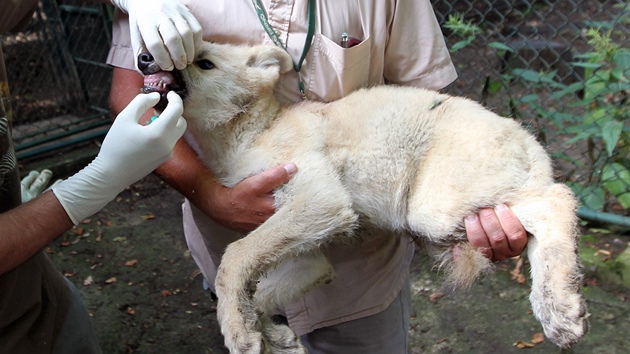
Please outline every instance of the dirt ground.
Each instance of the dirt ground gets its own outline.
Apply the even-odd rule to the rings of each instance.
[[[182,196],[152,174],[130,187],[96,215],[62,236],[46,250],[59,269],[78,287],[91,314],[104,353],[226,353],[216,320],[215,303],[202,288],[202,278],[188,252],[182,232],[181,219]],[[414,311],[410,333],[410,353],[520,353],[524,351],[540,353],[561,353],[548,340],[539,343],[541,328],[531,314],[528,300],[529,282],[521,283],[511,275],[517,264],[516,259],[500,263],[494,275],[483,279],[467,291],[451,292],[443,288],[441,275],[431,270],[430,263],[422,253],[417,253],[412,266],[412,287]],[[590,312],[590,332],[577,346],[566,353],[626,353],[630,343],[627,332],[630,327],[630,290],[603,285],[598,279],[588,276],[584,288]],[[85,158],[67,153],[62,162],[51,159],[22,166],[23,171],[44,167],[52,167],[57,176],[74,173],[96,149],[92,147],[84,150]],[[598,247],[625,246],[628,242],[627,236],[610,233],[602,235]],[[517,274],[527,275],[526,265]],[[588,274],[594,274],[594,269],[586,269]]]

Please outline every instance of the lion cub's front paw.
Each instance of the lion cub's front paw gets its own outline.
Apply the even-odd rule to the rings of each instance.
[[[307,354],[306,350],[302,345],[298,337],[287,325],[283,324],[275,323],[266,316],[261,316],[260,322],[263,334],[263,341],[265,348],[265,353],[280,354]]]
[[[265,353],[264,346],[261,333],[255,332],[251,333],[235,333],[230,335],[231,338],[225,337],[225,344],[229,351],[234,354],[258,354]]]

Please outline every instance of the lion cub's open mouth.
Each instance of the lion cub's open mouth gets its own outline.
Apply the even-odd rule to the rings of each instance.
[[[166,96],[169,91],[173,91],[183,98],[185,97],[186,89],[181,72],[177,70],[169,71],[162,71],[154,61],[152,56],[148,53],[141,53],[138,58],[138,67],[144,76],[144,84],[141,91],[143,93],[147,93],[156,92],[160,93],[161,98],[155,108],[162,111],[166,106],[168,102]]]

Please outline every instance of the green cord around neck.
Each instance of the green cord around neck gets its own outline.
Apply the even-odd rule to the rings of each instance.
[[[298,76],[298,87],[302,95],[302,98],[306,98],[305,93],[304,84],[300,72],[303,62],[310,48],[315,28],[315,0],[308,0],[308,25],[307,34],[302,54],[298,62],[294,64],[294,69]],[[258,17],[263,27],[270,38],[275,44],[285,50],[287,49],[285,45],[280,39],[278,35],[269,23],[268,19],[260,0],[251,0],[258,14]]]

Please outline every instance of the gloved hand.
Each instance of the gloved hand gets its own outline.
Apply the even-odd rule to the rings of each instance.
[[[50,189],[60,183],[63,180],[58,180],[54,182],[51,186],[47,187],[53,175],[52,171],[44,168],[41,172],[37,171],[30,171],[28,175],[21,180],[21,189],[22,203],[25,203],[35,198],[41,194],[45,190]]]
[[[200,42],[203,34],[201,25],[188,9],[178,0],[110,0],[114,5],[129,15],[129,21],[132,49],[133,49],[135,66],[137,68],[138,55],[145,48],[150,52],[162,70],[169,71],[175,67],[181,70],[188,64],[193,63],[195,46]]]
[[[100,210],[129,185],[145,176],[171,157],[174,145],[183,134],[186,128],[186,121],[181,117],[183,110],[183,103],[180,97],[172,91],[167,96],[169,103],[158,119],[145,126],[138,124],[141,115],[157,103],[160,97],[159,93],[140,94],[118,115],[108,133],[96,158],[81,171],[51,188],[75,225]]]

